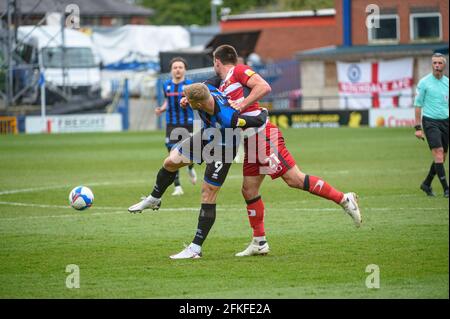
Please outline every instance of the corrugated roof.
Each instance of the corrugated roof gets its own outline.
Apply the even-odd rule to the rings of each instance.
[[[79,6],[81,16],[151,16],[154,14],[154,10],[147,8],[131,4],[125,0],[27,0],[17,1],[20,6],[20,10],[22,14],[44,15],[48,12],[63,12],[68,5],[75,4]],[[2,0],[0,3],[0,13],[4,13],[7,9],[7,1]]]
[[[431,54],[435,52],[439,52],[444,54],[448,54],[448,50],[449,44],[444,42],[440,43],[427,43],[409,44],[387,45],[372,45],[350,46],[337,46],[325,47],[309,50],[302,51],[297,53],[296,57],[301,60],[320,59],[329,59],[334,60],[338,59],[349,60],[356,58],[365,58],[389,56],[402,56],[406,54],[413,56],[418,55]]]
[[[254,51],[261,32],[260,30],[255,30],[253,31],[242,31],[238,32],[222,33],[215,35],[213,39],[209,43],[205,45],[206,48],[210,48],[214,50],[221,45],[226,44],[232,45],[240,56],[246,57]]]

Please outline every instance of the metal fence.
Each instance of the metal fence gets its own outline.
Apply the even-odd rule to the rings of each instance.
[[[288,98],[294,100],[300,96],[300,79],[299,62],[295,60],[288,60],[284,61],[280,61],[263,65],[257,65],[252,68],[265,79],[272,86],[272,92],[263,99],[265,102],[276,101]],[[195,82],[202,82],[215,75],[214,69],[212,68],[206,68],[190,70],[186,72],[186,77]],[[164,98],[162,84],[171,77],[170,73],[165,73],[160,75],[157,85],[157,97],[158,103],[162,103]],[[284,108],[281,105],[280,108]]]
[[[213,67],[205,68],[190,70],[187,71],[185,77],[195,82],[202,82],[216,75],[215,74]],[[171,73],[165,73],[160,75],[157,81],[156,86],[157,86],[156,91],[156,95],[159,106],[164,102],[164,93],[163,86],[164,82],[171,78]]]

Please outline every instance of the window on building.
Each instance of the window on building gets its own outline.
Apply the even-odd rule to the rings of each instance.
[[[43,63],[45,67],[50,68],[61,68],[63,64],[67,68],[91,68],[96,66],[95,59],[91,49],[90,48],[76,47],[65,47],[65,61],[63,61],[63,53],[61,47],[46,47],[42,49]]]
[[[111,25],[114,26],[123,26],[129,24],[130,24],[130,17],[115,17],[111,19]]]
[[[100,21],[98,17],[90,16],[81,16],[80,22],[80,26],[83,27],[96,26],[100,25]]]
[[[442,40],[442,31],[441,14],[437,12],[433,13],[431,12],[429,13],[412,13],[410,16],[410,36],[411,40]]]
[[[379,27],[368,28],[368,36],[369,42],[398,42],[400,38],[399,19],[398,15],[394,14],[382,14],[379,18]]]

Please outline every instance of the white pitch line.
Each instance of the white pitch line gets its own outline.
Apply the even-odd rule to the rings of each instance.
[[[363,214],[365,210],[366,211],[402,211],[406,210],[413,211],[423,211],[440,210],[444,210],[441,208],[432,208],[428,207],[424,208],[416,207],[411,208],[403,207],[397,208],[381,207],[368,207],[361,209]],[[292,211],[319,211],[317,212],[324,211],[342,211],[342,208],[286,208],[287,210]]]
[[[26,219],[45,219],[52,218],[50,219],[57,218],[75,218],[81,216],[81,211],[79,214],[75,213],[70,215],[55,215],[35,216],[26,216],[16,217],[0,218],[0,222],[3,221],[14,221]],[[108,215],[118,214],[122,214],[125,212],[121,211],[115,211],[117,212],[101,213],[89,213],[89,216]]]
[[[34,216],[24,216],[0,218],[0,221],[11,221],[27,219],[36,219],[59,218],[77,218],[85,212],[75,212],[69,215],[56,215]],[[443,210],[440,208],[421,207],[407,208],[372,207],[371,207],[367,207],[362,211],[406,211],[404,210],[413,211],[426,211]],[[96,213],[86,212],[86,215],[91,216],[100,216],[121,214],[126,215],[130,214],[126,208],[112,207],[95,207],[96,210],[108,210],[108,212]],[[49,205],[26,203],[0,201],[0,205],[6,205],[28,207],[73,209],[68,205],[65,206],[61,205]],[[287,208],[288,211],[315,212],[343,211],[341,208]],[[180,207],[176,208],[162,208],[158,211],[163,212],[198,211],[200,207]],[[229,211],[235,209],[241,209],[244,207],[238,206],[223,206],[216,209],[219,211]],[[158,213],[150,211],[150,213]]]
[[[34,216],[28,216],[14,217],[0,218],[0,222],[5,221],[14,221],[26,219],[40,219],[67,218],[76,218],[80,217],[85,213],[83,212],[74,212],[73,214],[67,215],[56,215]],[[86,216],[95,216],[116,215],[140,215],[138,214],[132,214],[125,210],[121,210],[123,211],[119,211],[100,213],[86,213]],[[146,212],[142,214],[157,214],[157,212]],[[195,211],[199,210],[196,207]],[[195,209],[191,209],[189,210],[193,210]],[[168,211],[167,208],[166,211]],[[186,210],[188,209],[183,209]]]
[[[47,186],[45,187],[38,187],[34,188],[18,189],[12,190],[0,191],[0,195],[14,194],[21,193],[32,192],[46,190],[61,188],[67,187],[65,186]]]
[[[38,204],[26,203],[14,202],[10,202],[0,201],[0,205],[20,206],[23,207],[30,207],[47,208],[51,208],[66,209],[71,208],[70,206],[58,205],[54,205]]]
[[[79,211],[69,215],[56,215],[34,216],[24,216],[12,217],[0,218],[0,222],[3,221],[12,221],[24,219],[36,219],[59,218],[75,218],[85,214],[88,216],[100,216],[121,214],[126,215],[139,215],[139,213],[135,214],[129,213],[125,207],[121,210],[112,211],[101,213],[95,213]],[[185,207],[181,208],[162,208],[158,210],[164,212],[175,211],[173,212],[182,211],[199,211],[199,207]],[[38,207],[45,206],[44,208],[50,208],[48,207],[57,208],[72,208],[68,206],[48,205],[25,204],[21,203],[12,203],[15,204],[24,204],[19,206],[34,206]],[[159,213],[150,211],[148,212],[144,212],[144,214],[155,214]],[[105,207],[96,207],[96,209],[105,209]],[[226,210],[225,208],[218,208],[219,211]],[[4,204],[8,202],[0,202],[0,204]],[[116,207],[115,209],[120,209]],[[107,209],[110,210],[110,208]]]
[[[14,202],[0,201],[0,205],[7,205],[14,206],[29,207],[46,208],[69,209],[74,209],[68,205],[54,205],[42,204],[28,203]],[[158,210],[163,211],[173,211],[194,210],[198,210],[201,208],[197,207],[181,207],[179,208],[162,208]],[[118,210],[120,209],[127,212],[127,208],[123,207],[114,207],[98,206],[94,206],[96,211],[97,210]],[[222,210],[222,207],[217,209]],[[102,214],[104,213],[100,213],[98,214]]]
[[[15,206],[28,207],[47,208],[68,209],[74,209],[68,205],[56,205],[42,204],[28,203],[16,202],[0,201],[0,205],[6,205]],[[104,206],[100,207],[95,207],[96,209],[105,210],[113,210],[122,209],[119,207],[107,207]],[[126,208],[122,208],[125,209],[126,211]]]
[[[70,209],[74,209],[68,205],[56,205],[44,204],[28,203],[18,202],[0,201],[0,205],[5,205],[27,207],[47,208]],[[402,210],[440,210],[443,208],[423,207],[399,207],[395,208],[383,207],[365,207],[361,210],[389,211]],[[282,207],[285,209],[291,211],[339,211],[343,208],[312,208],[304,207],[306,208],[292,207]],[[200,207],[181,207],[179,208],[161,208],[160,211],[173,211],[194,210],[198,210]],[[122,209],[126,211],[128,208],[122,207],[95,206],[95,210],[115,210]],[[244,205],[240,206],[229,206],[221,205],[221,207],[217,207],[218,210],[240,209],[244,207]],[[302,203],[307,203],[308,201],[305,200],[301,201],[292,201],[284,202],[284,204],[289,204],[293,203],[297,204]]]
[[[0,195],[15,194],[20,193],[35,192],[45,190],[47,190],[65,188],[69,189],[70,187],[71,186],[63,185],[54,185],[52,186],[47,186],[31,188],[20,189],[10,190],[0,191]],[[127,184],[134,184],[147,182],[149,181],[139,180],[134,180],[136,181],[116,182],[103,182],[85,183],[83,184],[90,186],[105,186],[118,184],[122,185]]]
[[[409,193],[405,194],[396,194],[374,195],[360,195],[358,192],[358,196],[361,204],[361,200],[378,198],[381,197],[389,197],[389,201],[390,200],[397,198],[408,198],[412,197],[416,198],[420,197],[425,198],[420,194],[413,194]],[[323,201],[323,199],[319,197],[315,196],[311,197],[306,197],[306,199],[299,200],[295,200],[283,201],[283,204],[286,205],[290,204],[294,205],[305,204],[313,202],[319,202]],[[268,197],[263,195],[265,194],[262,195],[263,199]],[[269,201],[267,205],[272,205]],[[304,192],[302,193],[306,194],[308,193]]]

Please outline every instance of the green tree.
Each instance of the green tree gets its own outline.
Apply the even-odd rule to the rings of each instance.
[[[157,25],[189,25],[194,24],[205,25],[209,24],[210,16],[210,8],[208,0],[192,0],[188,1],[182,0],[143,0],[142,5],[154,9],[155,11],[154,15],[151,19],[151,23]]]
[[[279,7],[283,10],[314,10],[326,8],[334,8],[334,1],[332,0],[278,0]]]
[[[211,23],[211,9],[210,0],[142,0],[141,5],[154,9],[155,13],[150,22],[155,25],[190,25],[194,24],[201,25],[207,25]],[[275,11],[301,10],[310,10],[324,8],[334,8],[334,0],[223,0],[223,5],[220,7],[229,7],[231,10],[231,14],[239,14],[248,11],[272,12]],[[218,8],[218,17],[220,10]]]

